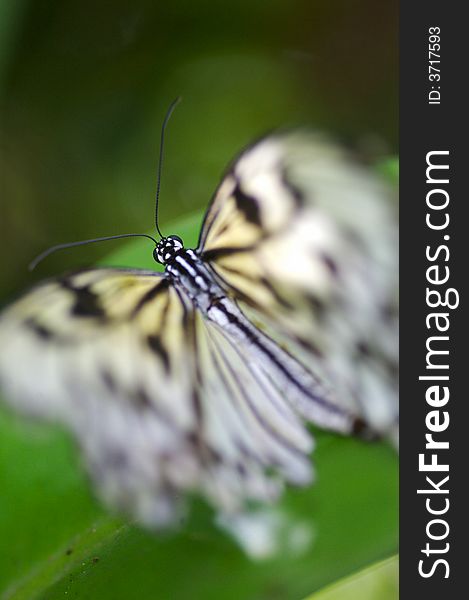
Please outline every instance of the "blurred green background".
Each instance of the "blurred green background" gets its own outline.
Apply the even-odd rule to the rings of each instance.
[[[169,102],[178,95],[184,97],[170,124],[162,190],[161,224],[206,205],[227,163],[246,144],[275,126],[307,124],[363,140],[382,152],[395,152],[397,139],[397,1],[350,0],[241,0],[228,4],[212,0],[159,2],[152,0],[0,0],[0,141],[1,205],[0,300],[7,298],[34,280],[67,268],[89,264],[113,249],[112,244],[65,252],[50,259],[32,275],[25,269],[33,256],[51,244],[130,231],[151,231],[153,224],[153,203],[160,125]]]
[[[375,156],[397,153],[397,2],[362,0],[242,0],[229,4],[212,0],[160,2],[150,1],[0,0],[0,305],[38,279],[75,267],[92,264],[111,252],[110,263],[134,266],[151,265],[151,249],[144,240],[110,242],[55,254],[30,275],[26,264],[48,245],[110,234],[151,231],[160,127],[170,100],[181,94],[183,98],[169,125],[159,221],[164,232],[175,222],[178,233],[196,239],[198,221],[227,163],[249,142],[272,128],[307,124],[354,140]],[[0,413],[0,597],[8,598],[177,599],[194,598],[271,600],[298,599],[397,550],[397,456],[386,444],[372,445],[319,433],[316,461],[319,484],[306,490],[289,490],[279,509],[307,528],[313,540],[302,551],[290,550],[256,564],[213,525],[213,514],[197,502],[181,531],[159,537],[109,516],[93,497],[68,437],[58,430],[26,424],[2,409]],[[394,576],[389,593],[379,592],[379,600],[393,600],[397,594]]]

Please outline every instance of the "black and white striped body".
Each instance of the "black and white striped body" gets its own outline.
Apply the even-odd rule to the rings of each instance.
[[[218,326],[223,335],[236,344],[242,359],[250,364],[250,368],[261,377],[267,377],[300,414],[319,426],[345,433],[361,430],[362,422],[347,411],[341,408],[333,396],[332,392],[308,369],[270,338],[251,323],[241,310],[235,301],[230,298],[216,280],[216,276],[193,249],[180,248],[171,259],[165,270],[183,300],[188,300],[210,321]]]

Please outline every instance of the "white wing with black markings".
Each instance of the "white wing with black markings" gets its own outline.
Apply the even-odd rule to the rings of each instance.
[[[258,327],[265,328],[335,389],[338,402],[362,414],[377,430],[384,432],[395,426],[397,419],[397,225],[393,190],[342,148],[317,135],[292,133],[268,137],[246,150],[233,164],[222,181],[206,214],[197,251],[210,265],[217,280],[232,297],[236,298]]]

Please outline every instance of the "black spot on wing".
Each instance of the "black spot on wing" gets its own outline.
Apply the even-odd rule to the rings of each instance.
[[[255,276],[245,271],[242,271],[229,266],[223,265],[223,270],[227,273],[235,275],[246,280],[254,285],[260,285],[264,286],[280,305],[289,310],[293,310],[294,307],[267,278]],[[232,286],[227,282],[228,285]]]
[[[152,415],[158,419],[162,423],[173,430],[175,434],[179,434],[177,425],[174,421],[169,413],[163,409],[161,405],[158,402],[158,398],[152,396],[150,392],[139,386],[135,391],[131,393],[129,397],[136,408],[145,411],[151,411]]]
[[[330,255],[326,253],[322,253],[320,256],[323,262],[331,274],[336,278],[339,274],[339,269],[337,263]]]
[[[197,423],[200,427],[202,423],[203,419],[203,416],[202,403],[198,392],[195,388],[193,391],[192,398],[192,404],[194,409],[194,413],[196,418]]]
[[[351,429],[351,433],[356,436],[364,440],[369,441],[379,441],[382,436],[368,425],[365,420],[359,418],[355,418],[352,422]]]
[[[380,350],[379,346],[374,345],[364,340],[358,340],[355,345],[355,348],[357,356],[360,360],[367,361],[371,364],[373,363],[377,363],[385,369],[391,381],[397,381],[398,377],[398,366],[397,362]]]
[[[297,208],[301,208],[304,204],[304,196],[300,189],[292,183],[289,179],[287,170],[283,168],[282,177],[282,183],[287,189],[294,201]]]
[[[395,320],[397,320],[398,316],[398,309],[396,304],[388,303],[380,307],[380,311],[383,319],[386,323],[394,324]]]
[[[133,311],[132,316],[136,316],[145,305],[150,302],[154,299],[161,293],[165,291],[169,288],[170,283],[168,279],[164,278],[164,279],[158,281],[158,283],[144,294],[140,299]]]
[[[107,316],[100,303],[99,296],[92,291],[89,286],[76,287],[67,279],[63,279],[61,282],[62,287],[68,290],[73,294],[74,302],[71,309],[71,313],[74,317],[93,318],[102,321],[107,321]]]
[[[294,310],[294,307],[280,292],[267,278],[263,277],[259,279],[264,287],[268,290],[279,304],[284,308],[288,310]]]
[[[247,469],[245,465],[240,461],[238,461],[235,463],[235,467],[238,474],[241,478],[245,478],[247,475]]]
[[[106,320],[106,315],[99,301],[99,297],[88,288],[85,287],[75,290],[75,302],[72,311],[72,315],[79,317],[90,317],[97,318],[101,320]]]
[[[150,397],[147,393],[143,388],[138,388],[132,398],[139,409],[149,409],[153,407],[153,403]]]
[[[203,261],[212,261],[228,256],[240,253],[246,253],[251,251],[255,249],[256,245],[248,245],[250,246],[236,247],[228,247],[212,249],[203,251],[201,257]]]
[[[148,345],[151,350],[157,357],[161,359],[165,370],[168,375],[170,371],[170,364],[169,355],[166,349],[160,340],[159,336],[153,335],[149,335],[146,340]]]
[[[117,391],[117,385],[114,377],[110,371],[106,368],[103,368],[100,373],[101,379],[104,384],[106,388],[111,394],[115,394]]]
[[[48,328],[42,325],[31,318],[25,321],[25,325],[39,338],[45,341],[49,341],[54,337],[54,333]]]
[[[323,359],[324,357],[323,352],[310,340],[305,339],[300,337],[294,337],[295,341],[303,348],[308,352],[313,355],[317,358]]]
[[[230,225],[229,223],[225,223],[218,232],[218,235],[221,236],[229,230]]]
[[[206,464],[220,464],[226,462],[220,452],[208,444],[208,443],[198,431],[190,431],[187,435],[188,444],[192,447],[193,451],[197,453],[202,462]]]
[[[370,347],[367,343],[367,342],[363,340],[359,340],[356,344],[356,349],[359,355],[363,357],[370,357],[372,354]]]
[[[237,184],[233,191],[233,195],[235,199],[238,210],[241,211],[249,222],[259,227],[262,225],[259,207],[257,200],[253,197],[246,194],[242,191],[239,184]]]
[[[306,294],[306,298],[312,312],[317,319],[320,320],[323,318],[326,312],[326,306],[323,300],[314,294],[310,293]]]

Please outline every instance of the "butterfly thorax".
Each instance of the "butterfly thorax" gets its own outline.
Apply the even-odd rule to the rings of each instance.
[[[179,290],[189,298],[205,313],[216,299],[225,295],[222,289],[217,283],[206,265],[194,250],[184,248],[182,239],[174,234],[160,240],[153,253],[154,259],[165,266],[165,273]]]
[[[174,285],[190,298],[203,312],[206,312],[217,299],[224,297],[226,294],[216,281],[212,273],[209,268],[200,257],[195,250],[182,248],[175,252],[170,262],[166,264],[165,272],[171,279]]]

